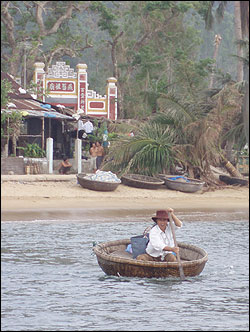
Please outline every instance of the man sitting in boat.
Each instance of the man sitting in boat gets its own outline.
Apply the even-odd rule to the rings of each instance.
[[[157,261],[161,261],[174,262],[177,260],[176,255],[179,251],[179,247],[175,247],[172,233],[171,228],[169,221],[168,212],[171,213],[172,218],[174,222],[174,228],[178,229],[182,226],[182,222],[174,215],[174,211],[171,207],[166,210],[160,210],[156,211],[156,216],[151,217],[156,224],[150,229],[149,235],[149,242],[146,249],[146,253],[141,255],[137,256],[136,260]]]

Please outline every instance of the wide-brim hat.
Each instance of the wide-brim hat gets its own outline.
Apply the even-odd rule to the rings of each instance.
[[[152,217],[153,221],[155,221],[156,223],[157,219],[164,219],[169,220],[168,214],[167,210],[159,210],[157,211],[156,212],[156,216],[154,216]]]

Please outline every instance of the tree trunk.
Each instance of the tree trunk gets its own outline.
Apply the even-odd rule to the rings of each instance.
[[[214,45],[215,45],[213,58],[215,61],[215,62],[213,66],[210,82],[209,88],[213,88],[214,78],[214,71],[216,67],[216,60],[218,55],[218,51],[221,40],[222,39],[220,35],[215,35]]]
[[[11,57],[10,65],[9,69],[9,73],[15,77],[17,77],[20,72],[20,68],[19,68],[22,61],[21,53],[19,49],[18,48],[14,48]]]
[[[249,2],[247,1],[240,1],[241,19],[241,25],[242,35],[244,39],[245,37],[248,39],[249,39]]]
[[[243,50],[240,44],[239,43],[240,40],[242,40],[241,20],[241,14],[240,5],[240,1],[235,1],[234,10],[234,19],[235,35],[237,43],[237,56],[240,57],[240,58],[238,58],[237,67],[237,80],[238,82],[243,80],[243,62],[241,59],[239,59],[243,57]]]
[[[248,152],[249,150],[249,66],[245,65],[244,66],[244,80],[246,80],[245,93],[243,103],[243,112],[244,126],[246,138],[248,145]],[[249,2],[247,1],[240,1],[241,19],[241,23],[242,37],[245,38],[249,39]]]
[[[118,109],[118,118],[122,118],[123,117],[122,100],[122,95],[121,88],[119,82],[119,72],[117,62],[117,57],[116,48],[118,41],[119,38],[123,35],[123,31],[122,30],[115,38],[114,37],[112,42],[108,41],[111,46],[111,56],[113,67],[113,76],[117,79],[118,83],[117,85],[118,93],[117,107]]]
[[[118,116],[116,116],[120,119],[124,118],[123,102],[123,98],[122,89],[120,85],[118,83],[117,91],[118,97],[117,102],[117,106]]]
[[[248,152],[249,150],[249,74],[247,70],[246,76],[247,75],[246,79],[245,96],[244,94],[243,105],[243,111],[244,127],[246,139],[248,146]]]
[[[226,145],[226,157],[228,160],[229,161],[232,163],[233,161],[233,152],[232,154],[233,150],[234,140],[230,139],[228,139]]]
[[[230,174],[231,176],[241,178],[243,177],[241,173],[232,165],[230,161],[228,161],[225,157],[222,161],[222,164]]]
[[[15,158],[16,156],[16,147],[17,143],[16,145],[17,142],[16,135],[13,135],[12,138],[12,144],[13,142],[12,147],[12,153]]]

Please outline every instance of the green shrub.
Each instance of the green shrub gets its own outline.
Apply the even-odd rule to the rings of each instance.
[[[37,143],[32,143],[34,144],[27,144],[27,146],[23,148],[24,147],[19,147],[17,148],[24,151],[24,156],[27,157],[36,158],[40,158],[45,157],[46,153],[45,152]]]

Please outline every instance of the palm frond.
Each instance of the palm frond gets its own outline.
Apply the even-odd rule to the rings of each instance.
[[[113,143],[113,146],[111,147],[107,158],[108,158],[103,167],[104,170],[112,170],[122,174],[130,172],[131,173],[138,173],[146,175],[153,175],[159,173],[165,172],[165,170],[170,168],[175,163],[175,152],[173,148],[174,144],[174,134],[169,127],[164,127],[154,123],[150,124],[147,123],[139,128],[137,134],[133,137],[128,137]]]

